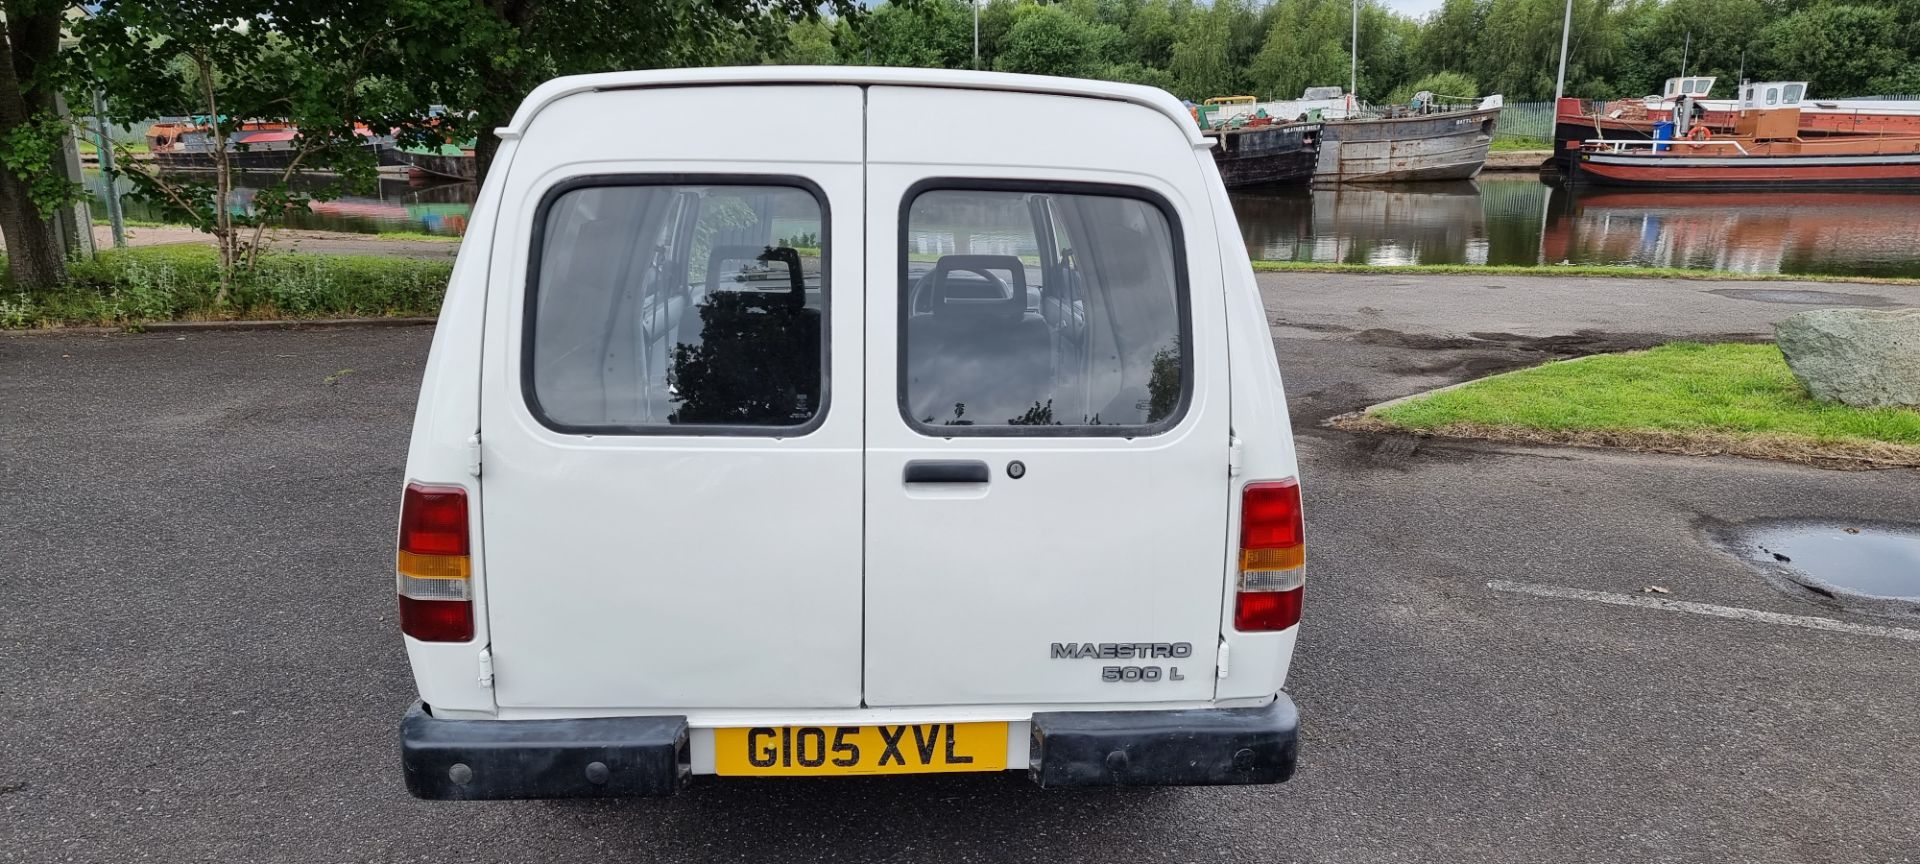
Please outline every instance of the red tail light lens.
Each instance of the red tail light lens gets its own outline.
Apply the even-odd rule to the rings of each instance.
[[[1237,594],[1234,620],[1236,629],[1245,632],[1275,631],[1285,629],[1298,623],[1301,616],[1302,590],[1297,588],[1289,591],[1241,592]]]
[[[473,638],[474,629],[470,583],[471,565],[467,496],[463,487],[408,483],[403,496],[396,559],[396,574],[402,632],[422,641],[467,641]]]
[[[1298,480],[1288,480],[1251,483],[1243,488],[1239,575],[1234,617],[1236,629],[1245,632],[1284,630],[1299,623],[1304,582],[1304,528]]]
[[[401,630],[407,635],[419,640],[434,642],[463,642],[473,639],[474,631],[471,601],[423,600],[401,595],[399,599]]]
[[[417,555],[439,555],[464,556],[468,554],[468,514],[466,492],[462,487],[429,485],[409,483],[403,498],[399,543],[399,550]]]

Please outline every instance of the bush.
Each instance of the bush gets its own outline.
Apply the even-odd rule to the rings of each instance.
[[[451,269],[451,262],[370,256],[268,253],[238,278],[227,306],[215,307],[219,283],[216,253],[212,248],[194,245],[168,245],[101,252],[95,259],[72,262],[68,284],[47,293],[0,291],[0,327],[26,327],[68,324],[127,324],[170,319],[253,319],[430,315],[437,312]]]
[[[1470,98],[1479,98],[1479,87],[1472,77],[1448,70],[1427,75],[1394,91],[1389,98],[1388,103],[1409,103],[1415,94],[1421,91],[1427,91],[1439,96]]]

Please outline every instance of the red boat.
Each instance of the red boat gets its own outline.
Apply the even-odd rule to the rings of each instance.
[[[1765,188],[1870,188],[1881,189],[1920,188],[1920,135],[1801,137],[1801,112],[1795,108],[1756,108],[1747,106],[1734,117],[1734,135],[1716,135],[1708,125],[1666,125],[1655,134],[1673,130],[1680,135],[1649,141],[1590,139],[1583,142],[1570,177],[1576,182],[1621,186],[1734,189]]]
[[[1920,101],[1876,100],[1820,100],[1808,98],[1806,82],[1747,83],[1737,100],[1707,99],[1716,79],[1708,75],[1667,79],[1662,95],[1604,102],[1562,97],[1556,105],[1555,132],[1556,159],[1567,166],[1585,141],[1595,139],[1651,141],[1658,123],[1673,121],[1673,105],[1685,98],[1692,107],[1690,120],[1719,134],[1732,134],[1743,103],[1772,108],[1797,108],[1800,112],[1798,135],[1803,138],[1846,136],[1920,135]]]

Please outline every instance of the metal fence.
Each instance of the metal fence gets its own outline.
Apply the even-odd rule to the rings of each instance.
[[[1553,138],[1554,115],[1554,104],[1550,101],[1510,102],[1505,104],[1498,119],[1495,135],[1496,140],[1509,139],[1537,141],[1545,148]]]

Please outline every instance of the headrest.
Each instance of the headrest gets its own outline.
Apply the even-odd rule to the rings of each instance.
[[[974,317],[1020,317],[1026,313],[1028,301],[1023,262],[1014,255],[954,254],[942,256],[928,275],[932,289],[932,311],[935,316]],[[995,270],[1008,272],[1009,296],[1003,299],[948,298],[948,274],[955,272],[973,273],[991,282],[999,280]]]

